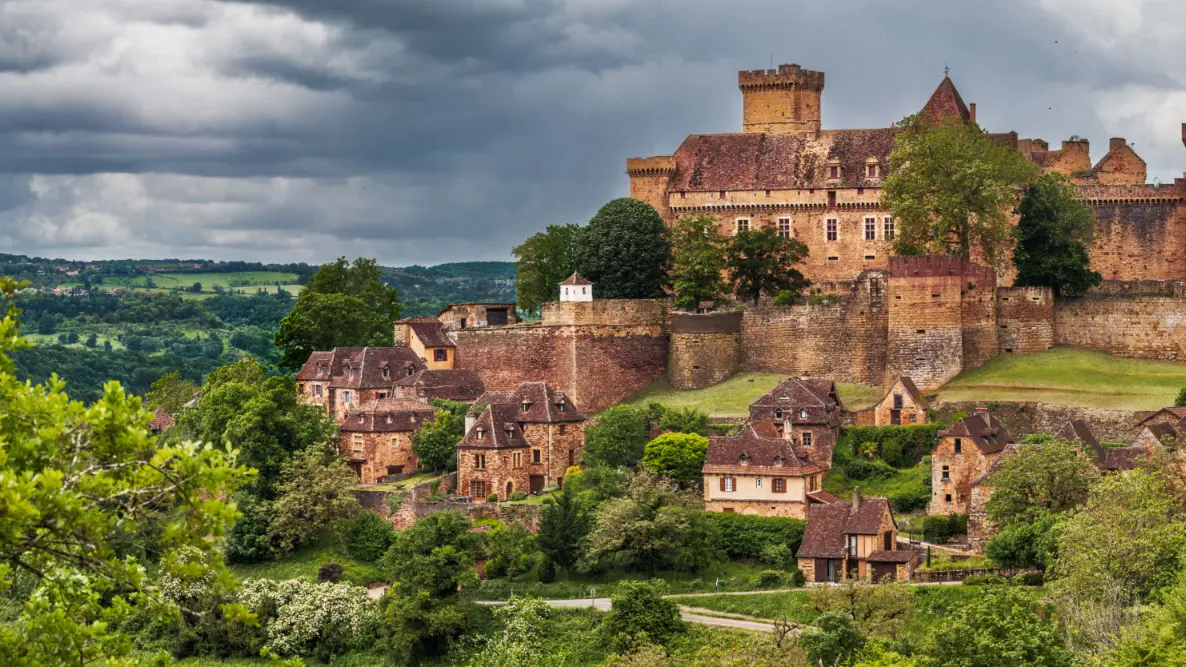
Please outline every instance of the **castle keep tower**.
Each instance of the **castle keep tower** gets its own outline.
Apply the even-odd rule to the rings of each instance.
[[[798,64],[782,64],[775,70],[739,71],[739,87],[743,96],[743,131],[749,133],[795,133],[814,139],[821,129],[821,97],[824,86],[824,73],[802,69]]]

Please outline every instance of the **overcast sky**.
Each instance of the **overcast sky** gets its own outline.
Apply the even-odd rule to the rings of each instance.
[[[319,262],[341,255],[375,257],[387,265],[507,258],[514,244],[550,223],[585,222],[602,202],[629,192],[623,161],[630,156],[671,153],[687,134],[740,130],[736,71],[789,62],[825,72],[824,128],[884,127],[919,109],[942,78],[944,65],[985,128],[1058,142],[1075,134],[1091,139],[1093,161],[1103,156],[1109,136],[1125,136],[1149,165],[1149,176],[1168,183],[1186,170],[1180,127],[1186,116],[1186,3],[1179,0],[893,0],[326,0],[0,0],[0,251],[75,258],[170,257]]]

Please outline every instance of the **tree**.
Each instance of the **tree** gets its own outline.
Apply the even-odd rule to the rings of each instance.
[[[559,296],[559,283],[577,270],[577,253],[581,238],[582,227],[571,225],[549,225],[545,231],[534,234],[511,251],[516,259],[516,288],[515,295],[520,309],[526,312],[538,312],[543,303],[557,300]]]
[[[594,423],[586,428],[583,458],[588,465],[603,465],[611,467],[631,466],[642,459],[650,433],[648,416],[646,410],[632,406],[619,404],[612,406],[601,413]]]
[[[362,510],[354,491],[358,483],[358,477],[343,458],[332,456],[327,448],[321,445],[314,445],[294,454],[284,463],[278,488],[278,497],[273,506],[274,515],[269,526],[269,535],[281,553],[312,543],[323,530],[358,515]]]
[[[979,249],[990,264],[999,265],[1012,247],[1008,215],[1017,205],[1022,188],[1037,177],[1037,167],[1015,149],[996,142],[975,124],[953,119],[931,125],[912,115],[902,122],[890,158],[890,171],[882,189],[882,206],[892,211],[896,226],[895,250],[900,254],[954,254],[971,260],[973,248]]]
[[[584,540],[590,531],[591,517],[584,504],[578,497],[574,484],[569,483],[564,485],[560,492],[542,506],[537,540],[545,558],[556,566],[568,571],[577,563],[581,553]]]
[[[292,309],[280,322],[274,337],[276,346],[282,351],[280,365],[291,370],[299,370],[312,352],[346,346],[391,345],[394,322],[401,313],[398,290],[383,283],[380,270],[375,260],[359,258],[351,266],[344,257],[320,267],[305,286]]]
[[[1028,589],[1011,586],[990,586],[952,611],[935,631],[931,640],[924,648],[920,663],[924,667],[1013,667],[1020,665],[1047,667],[1068,667],[1074,663],[1072,654],[1067,650],[1056,625]]]
[[[1056,439],[1043,444],[1021,446],[1016,452],[1001,459],[998,469],[991,474],[992,495],[984,506],[989,518],[1002,527],[1031,522],[1045,514],[1059,514],[1082,504],[1087,498],[1089,488],[1100,473],[1084,452],[1069,442]]]
[[[1014,283],[1020,286],[1049,286],[1058,295],[1083,293],[1103,280],[1101,274],[1091,270],[1088,251],[1095,225],[1095,217],[1090,207],[1079,197],[1074,185],[1060,174],[1050,173],[1043,175],[1027,187],[1019,206],[1020,219],[1014,233],[1017,244],[1013,253],[1018,275]]]
[[[698,434],[680,433],[665,433],[651,441],[644,447],[643,466],[652,473],[671,478],[686,486],[696,486],[703,480],[702,471],[709,442],[707,438]]]
[[[650,581],[622,581],[613,596],[611,609],[603,621],[603,628],[619,650],[627,650],[640,643],[665,644],[672,636],[686,631],[686,624],[681,617],[678,605],[673,601],[663,597],[667,590],[665,581],[655,579]]]
[[[581,235],[577,256],[577,263],[580,273],[594,284],[599,297],[610,299],[641,299],[662,297],[670,255],[666,225],[653,207],[641,201],[629,198],[619,198],[606,203],[592,218]]]
[[[728,248],[726,264],[729,274],[732,289],[739,298],[756,303],[763,294],[775,295],[787,292],[797,295],[811,283],[794,266],[808,256],[808,248],[799,241],[781,236],[774,228],[764,228],[759,230],[742,231],[732,238]]]
[[[464,416],[469,407],[465,404],[437,400],[432,403],[439,408],[432,420],[424,422],[412,435],[413,450],[421,467],[433,471],[448,471],[455,470],[457,466],[456,444],[464,437]]]
[[[179,415],[187,403],[188,403],[198,395],[199,388],[194,382],[181,379],[179,371],[172,371],[153,382],[150,390],[145,397],[145,405],[150,409],[161,408],[171,415]]]
[[[9,353],[29,346],[19,334],[19,311],[12,302],[22,285],[0,276],[0,442],[4,442],[0,465],[0,587],[25,598],[17,618],[0,625],[0,665],[137,664],[125,622],[134,617],[150,622],[164,622],[176,609],[163,598],[158,577],[145,577],[145,566],[124,548],[134,544],[157,555],[163,573],[179,575],[179,552],[192,550],[207,557],[183,566],[188,577],[206,578],[221,589],[231,582],[216,548],[235,516],[235,508],[223,496],[244,482],[250,471],[235,465],[235,453],[199,443],[160,444],[147,428],[152,416],[137,397],[126,394],[116,382],[108,382],[100,399],[90,407],[69,399],[60,380],[31,386],[15,377]],[[168,516],[168,530],[146,530],[156,516]]]
[[[694,310],[700,302],[718,299],[726,290],[728,286],[723,279],[726,257],[727,239],[717,231],[717,220],[709,216],[681,217],[671,228],[671,260],[668,275],[677,308]]]

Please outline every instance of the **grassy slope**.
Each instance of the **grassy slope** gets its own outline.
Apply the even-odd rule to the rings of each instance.
[[[680,390],[672,388],[664,377],[657,378],[651,385],[627,402],[641,406],[653,400],[674,408],[694,407],[708,413],[711,417],[747,417],[749,404],[770,390],[789,376],[781,374],[747,372],[738,374],[726,381],[709,388],[697,390]],[[861,385],[838,384],[838,391],[846,409],[857,410],[871,406],[881,397],[881,390]]]
[[[1001,355],[984,366],[963,373],[940,390],[939,399],[946,402],[965,401],[1032,401],[1075,406],[1129,410],[1152,410],[1172,404],[1181,386],[1186,385],[1186,363],[1130,359],[1077,348],[1058,347],[1044,352],[1022,355]]]

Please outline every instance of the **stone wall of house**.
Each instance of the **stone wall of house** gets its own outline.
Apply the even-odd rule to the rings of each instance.
[[[856,281],[823,287],[824,293],[836,293],[835,303],[808,304],[786,307],[758,307],[745,312],[741,331],[742,365],[743,370],[826,377],[840,382],[879,385],[883,382],[886,363],[886,335],[887,313],[885,298],[886,273],[881,271],[865,271]]]
[[[1119,294],[1089,294],[1084,296],[1059,299],[1054,307],[1055,331],[1055,343],[1097,350],[1119,356],[1180,361],[1186,359],[1186,298]]]
[[[743,312],[731,312],[701,314],[677,313],[672,315],[668,364],[668,380],[673,387],[680,389],[696,389],[715,385],[729,378],[739,370],[741,363],[741,333]]]
[[[1055,433],[1070,420],[1081,419],[1088,423],[1098,439],[1119,442],[1128,442],[1136,433],[1135,424],[1148,413],[1120,410],[1052,405],[1033,402],[951,402],[932,405],[940,420],[949,421],[958,412],[972,414],[977,407],[985,407],[1006,426],[1013,438],[1019,440],[1033,433]]]
[[[999,329],[999,345],[1001,353],[1028,353],[1042,351],[1054,346],[1054,297],[1051,289],[1043,287],[999,287],[996,294],[997,321]]]
[[[652,380],[665,372],[668,353],[668,337],[662,324],[626,326],[583,325],[575,326],[522,325],[457,331],[457,367],[476,371],[490,391],[512,391],[523,381],[543,381],[566,393],[579,410],[591,414],[622,400],[647,386]]]

